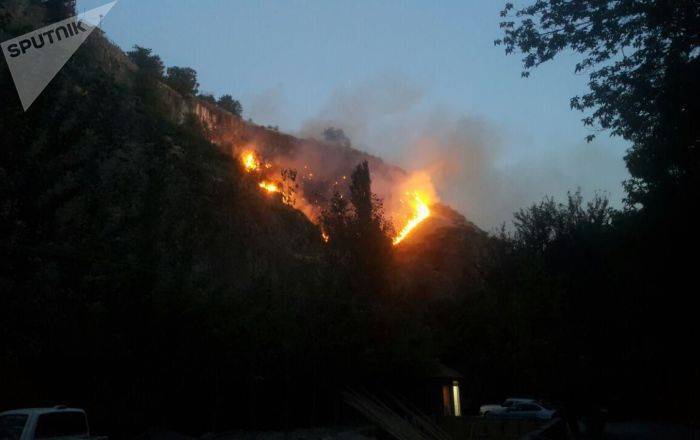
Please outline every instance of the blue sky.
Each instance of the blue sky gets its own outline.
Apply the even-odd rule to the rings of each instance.
[[[479,224],[487,226],[506,220],[510,212],[547,194],[559,197],[580,185],[587,196],[598,190],[606,191],[617,205],[623,194],[619,183],[627,177],[622,160],[627,144],[601,132],[595,142],[586,145],[584,138],[591,130],[581,125],[581,114],[569,109],[569,97],[585,91],[587,78],[573,73],[575,58],[570,53],[535,70],[529,79],[521,79],[519,55],[506,56],[492,41],[499,36],[499,11],[503,2],[490,0],[456,1],[332,1],[120,0],[102,24],[109,38],[126,50],[137,44],[154,49],[168,65],[191,66],[199,72],[200,89],[218,95],[228,92],[242,101],[245,116],[292,133],[308,132],[317,120],[343,122],[338,119],[368,117],[348,129],[355,144],[410,169],[416,164],[405,158],[415,151],[416,138],[431,136],[439,119],[437,136],[444,142],[468,120],[467,140],[450,147],[471,149],[478,143],[479,154],[467,154],[466,161],[478,156],[481,179],[448,178],[441,189],[446,200],[468,212],[498,196],[498,207],[483,208],[492,212],[475,214]],[[106,0],[82,0],[77,3],[80,11],[101,5]]]

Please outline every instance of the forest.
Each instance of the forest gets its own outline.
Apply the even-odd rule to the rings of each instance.
[[[480,404],[512,395],[537,395],[579,413],[602,405],[615,414],[697,420],[700,371],[695,357],[698,328],[695,303],[698,238],[699,154],[700,5],[693,1],[633,0],[592,2],[548,0],[520,8],[505,4],[498,47],[523,59],[523,77],[567,49],[581,55],[580,70],[592,71],[587,95],[571,98],[571,108],[582,110],[583,122],[629,140],[625,206],[613,208],[603,193],[586,200],[575,187],[563,202],[543,193],[541,202],[516,210],[510,223],[497,232],[444,233],[435,247],[462,246],[454,255],[480,255],[444,263],[469,267],[429,293],[431,271],[437,252],[426,253],[418,271],[392,243],[394,230],[373,187],[373,170],[366,161],[353,164],[347,195],[335,194],[315,225],[294,208],[262,193],[237,160],[210,143],[206,126],[192,116],[175,122],[165,89],[218,107],[240,118],[242,105],[231,96],[199,95],[196,71],[185,67],[168,67],[152,50],[138,46],[122,53],[100,29],[90,36],[26,113],[22,110],[6,63],[0,70],[0,409],[66,404],[87,409],[94,429],[118,438],[134,436],[156,425],[195,435],[237,428],[258,430],[338,424],[351,414],[339,395],[348,387],[418,378],[438,360],[463,374],[463,411],[474,414]],[[1,0],[0,41],[75,14],[75,3],[63,0]],[[324,242],[319,227],[331,238]]]

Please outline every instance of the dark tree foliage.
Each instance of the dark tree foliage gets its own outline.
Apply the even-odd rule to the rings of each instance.
[[[212,104],[216,104],[217,103],[216,99],[213,94],[207,93],[202,93],[198,95],[198,97],[199,99]]]
[[[502,12],[504,37],[495,42],[503,45],[509,54],[517,50],[523,53],[523,76],[528,76],[532,68],[550,60],[566,49],[582,55],[575,72],[588,72],[590,91],[584,95],[571,98],[571,108],[592,112],[582,120],[587,126],[597,125],[632,142],[626,161],[632,178],[627,184],[630,204],[658,204],[658,197],[667,197],[678,190],[698,187],[699,157],[698,104],[700,69],[700,4],[693,0],[613,0],[592,2],[585,0],[563,1],[540,1],[518,9],[508,2]]]
[[[26,0],[5,0],[0,3],[0,36],[3,41],[31,31],[57,20],[51,20],[48,16],[48,12],[40,0],[24,1]]]
[[[195,434],[239,428],[264,429],[340,422],[343,408],[336,392],[351,383],[413,371],[438,357],[465,373],[464,410],[505,395],[524,394],[554,398],[575,413],[597,403],[615,409],[697,415],[698,365],[691,360],[695,313],[687,300],[696,261],[681,252],[696,249],[695,217],[681,215],[693,208],[693,152],[673,153],[693,132],[694,100],[681,94],[697,86],[685,67],[696,62],[693,54],[660,57],[665,66],[649,84],[639,77],[652,58],[613,71],[580,100],[609,110],[594,116],[602,126],[609,111],[608,127],[634,141],[628,164],[636,154],[645,167],[632,175],[644,181],[644,213],[612,211],[603,196],[586,203],[576,192],[563,204],[548,198],[516,214],[513,232],[489,238],[489,251],[474,261],[483,280],[448,279],[458,293],[445,299],[426,291],[427,300],[407,297],[396,282],[390,228],[375,195],[367,162],[355,168],[347,194],[335,194],[320,220],[329,242],[321,242],[317,228],[281,201],[295,192],[268,198],[235,162],[206,140],[200,121],[192,117],[177,125],[170,112],[175,96],[153,80],[162,76],[162,61],[148,50],[137,46],[129,55],[140,68],[131,79],[113,72],[115,48],[94,32],[26,113],[22,112],[6,64],[0,65],[0,253],[4,263],[0,269],[0,408],[69,404],[89,409],[93,431],[131,438],[154,425]],[[615,38],[615,16],[600,18],[608,9],[627,16],[616,24],[636,35],[639,16],[627,11],[657,2],[539,2],[522,14],[545,14],[553,27],[538,33],[536,24],[506,25],[505,44],[535,53],[530,69],[576,38]],[[654,14],[641,11],[648,34],[628,57],[652,47],[673,40],[690,28],[679,11],[689,3],[669,2]],[[8,0],[0,3],[0,35],[13,36],[43,25],[48,9],[38,0]],[[170,68],[166,82],[185,96],[197,96],[196,72],[186,68]],[[605,73],[623,53],[612,54],[610,58],[583,65]],[[341,128],[325,132],[326,140],[351,145]],[[596,26],[565,24],[576,14],[590,14]],[[649,124],[643,124],[619,102],[642,110]],[[295,171],[284,170],[282,184],[294,190]],[[679,164],[673,180],[662,178],[668,163]],[[540,38],[546,46],[518,46]],[[682,22],[674,27],[664,13]]]
[[[349,147],[351,145],[351,141],[349,138],[341,128],[329,127],[324,130],[323,135],[325,140],[329,142],[337,143],[343,146]]]
[[[142,74],[152,79],[161,80],[164,78],[164,64],[158,55],[152,53],[152,49],[142,47],[138,45],[134,45],[133,50],[126,53],[131,60],[140,70]]]
[[[199,86],[197,79],[197,73],[194,69],[187,67],[180,67],[174,66],[167,69],[167,75],[165,79],[166,84],[176,91],[180,93],[184,96],[192,96],[197,95]]]
[[[371,181],[368,163],[365,161],[357,166],[352,174],[348,200],[341,194],[336,192],[331,200],[330,207],[323,212],[321,222],[324,232],[329,236],[328,245],[334,264],[342,264],[347,274],[347,282],[354,286],[351,290],[358,294],[369,296],[387,294],[389,280],[392,274],[391,226],[384,216],[381,201],[371,192]]]
[[[513,243],[526,251],[535,255],[547,253],[554,244],[559,244],[566,240],[575,245],[578,239],[577,233],[585,228],[599,229],[610,228],[614,211],[610,208],[607,198],[599,195],[585,205],[580,191],[568,195],[567,205],[556,203],[550,196],[538,204],[533,205],[527,209],[522,209],[514,214],[514,229]]]
[[[601,367],[588,369],[602,385],[600,393],[641,411],[669,412],[674,410],[689,414],[682,408],[697,407],[687,390],[699,387],[700,371],[693,362],[684,339],[676,335],[698,335],[693,309],[694,295],[689,294],[687,286],[696,285],[692,256],[699,247],[695,206],[700,198],[700,162],[698,97],[700,90],[700,5],[697,1],[633,0],[582,1],[539,0],[516,10],[509,2],[502,12],[504,37],[495,43],[504,45],[507,53],[523,52],[524,77],[534,68],[567,50],[581,55],[575,71],[589,74],[589,93],[571,100],[571,107],[587,112],[584,124],[599,127],[632,142],[625,159],[632,178],[626,182],[627,210],[616,215],[609,241],[602,244],[611,267],[596,267],[589,278],[579,281],[591,289],[578,294],[586,298],[604,291],[606,296],[593,303],[598,306],[582,310],[607,328],[605,337],[595,339],[593,331],[561,342],[605,350],[614,374],[605,375]],[[547,268],[547,280],[560,279],[566,282],[567,268],[576,262],[580,268],[592,267],[586,260],[575,260],[576,253],[560,253]],[[642,397],[639,384],[653,376],[654,400],[643,409],[636,404]],[[600,253],[581,239],[570,246],[570,252],[588,251],[593,256]],[[526,226],[540,216],[534,211],[518,218]],[[542,239],[552,230],[526,229]],[[539,266],[524,265],[520,270],[529,274]],[[568,284],[551,290],[554,294],[573,287]],[[616,390],[626,390],[623,398]],[[618,342],[617,351],[610,346]]]
[[[217,103],[219,107],[220,107],[241,118],[243,110],[242,106],[239,101],[234,99],[231,95],[225,94],[220,97]]]
[[[413,374],[420,373],[437,355],[430,333],[422,319],[422,305],[414,298],[404,298],[395,288],[395,264],[393,256],[391,239],[394,231],[384,215],[381,201],[372,192],[369,166],[366,161],[358,165],[353,172],[348,196],[336,192],[331,199],[329,207],[321,213],[321,226],[328,239],[324,248],[325,262],[333,275],[327,285],[337,298],[345,302],[345,324],[356,323],[359,327],[346,329],[352,333],[362,328],[360,334],[350,339],[360,344],[356,346],[358,358],[374,366],[373,378],[391,380],[403,373]],[[416,391],[409,388],[401,392]]]
[[[0,409],[67,404],[88,409],[93,432],[131,438],[155,426],[198,435],[238,428],[263,429],[340,423],[344,410],[338,393],[346,385],[381,372],[412,368],[428,356],[402,336],[418,339],[420,332],[403,331],[406,312],[398,306],[374,313],[377,304],[371,300],[353,301],[340,271],[322,259],[325,250],[314,225],[279,199],[263,194],[234,161],[205,139],[201,123],[190,115],[182,125],[172,115],[173,100],[181,99],[137,71],[133,79],[114,67],[124,55],[99,34],[93,32],[27,112],[23,112],[6,65],[0,65],[0,241]],[[43,20],[43,10],[35,4],[7,12],[5,1],[0,6],[3,33],[32,29]],[[377,232],[374,225],[364,230],[352,228],[353,239]],[[293,172],[282,176],[294,184]]]
[[[604,197],[598,196],[586,204],[579,193],[570,194],[566,203],[558,203],[549,198],[516,213],[513,232],[491,238],[489,255],[484,264],[484,283],[482,288],[465,295],[451,313],[447,325],[456,334],[445,349],[452,363],[471,373],[465,384],[466,390],[482,402],[512,394],[533,395],[563,403],[569,411],[590,411],[593,405],[613,405],[616,412],[620,409],[615,399],[627,398],[608,388],[623,389],[630,384],[623,376],[631,365],[626,352],[616,351],[622,339],[629,336],[619,314],[631,311],[619,308],[617,300],[611,297],[622,282],[611,273],[617,262],[613,260],[609,242],[614,236],[613,213]]]
[[[354,208],[359,230],[364,232],[369,230],[373,226],[373,222],[378,219],[379,214],[371,189],[371,180],[368,163],[364,161],[356,167],[351,175],[350,192],[350,200]]]
[[[46,8],[46,22],[54,22],[63,20],[71,16],[76,15],[75,7],[76,5],[76,0],[41,0],[42,5]]]

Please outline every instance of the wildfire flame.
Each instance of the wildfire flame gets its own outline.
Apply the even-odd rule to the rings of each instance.
[[[264,181],[259,183],[259,186],[268,192],[279,192],[280,190],[278,186],[274,183],[272,182]]]
[[[241,155],[241,161],[244,168],[247,172],[259,171],[261,167],[261,162],[257,157],[255,151],[244,151]],[[264,180],[259,183],[259,187],[260,187],[270,193],[275,192],[280,192],[280,188],[276,183]],[[265,168],[269,169],[272,165],[266,162]]]
[[[435,193],[429,173],[420,171],[414,173],[397,187],[392,188],[392,192],[399,194],[405,191],[405,197],[396,200],[391,211],[395,213],[404,213],[402,217],[407,219],[406,223],[392,241],[395,246],[401,242],[422,222],[431,215],[430,206],[435,197]],[[240,160],[245,171],[254,175],[260,188],[268,193],[282,193],[283,189],[280,183],[267,179],[274,166],[270,163],[263,160],[259,157],[253,146],[248,146],[240,154]],[[316,208],[304,199],[303,194],[292,201],[284,201],[301,211],[314,223],[318,222]],[[304,172],[300,175],[303,180],[309,181],[314,178],[314,174],[308,165],[303,165]],[[339,185],[341,180],[347,180],[347,176],[343,175],[335,180],[333,186]],[[322,239],[327,242],[329,238],[326,232],[322,231]]]
[[[244,167],[247,172],[257,171],[260,167],[260,163],[255,154],[255,152],[251,151],[245,151],[241,156],[241,160]]]
[[[430,216],[430,209],[428,204],[418,192],[407,193],[407,195],[411,197],[409,201],[413,214],[407,223],[401,230],[398,235],[394,238],[393,243],[395,245],[399,244],[411,231],[423,221]]]

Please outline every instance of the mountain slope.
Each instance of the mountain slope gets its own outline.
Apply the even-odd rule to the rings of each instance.
[[[304,181],[305,191],[328,190],[331,178],[348,174],[361,160],[369,160],[374,183],[391,182],[404,172],[355,149],[296,138],[250,124],[194,98],[182,97],[161,83],[146,80],[122,52],[96,29],[26,113],[21,110],[6,64],[0,66],[0,238],[3,263],[0,269],[0,407],[7,408],[67,403],[88,409],[94,431],[132,437],[154,423],[194,433],[255,425],[255,414],[265,414],[267,427],[285,426],[289,420],[338,422],[336,392],[349,382],[419,366],[434,355],[427,332],[405,305],[387,298],[354,298],[336,274],[341,270],[325,260],[319,229],[300,212],[265,192],[242,170],[235,150],[253,142],[264,156],[313,167],[326,175]],[[13,0],[12,4],[29,15],[0,16],[7,36],[42,26],[44,2]],[[278,395],[287,404],[272,406],[259,396]]]
[[[164,109],[164,95],[143,86],[122,53],[95,30],[27,112],[23,113],[5,63],[0,66],[0,251],[4,263],[0,269],[0,383],[2,408],[68,403],[87,408],[97,432],[139,432],[155,420],[185,429],[202,429],[214,408],[230,408],[251,400],[246,392],[222,405],[217,390],[246,389],[251,374],[279,377],[274,359],[281,353],[309,351],[310,332],[335,313],[319,314],[317,303],[305,304],[308,297],[320,297],[324,271],[319,259],[322,243],[317,229],[301,213],[260,192],[258,186],[244,178],[238,163],[208,142],[196,120],[173,122]],[[15,33],[42,23],[20,23],[4,31]],[[307,324],[290,329],[297,319]],[[182,404],[182,395],[194,404]]]
[[[482,266],[487,249],[488,235],[447,205],[436,204],[431,207],[431,216],[424,221],[396,247],[396,256],[400,273],[400,284],[414,296],[421,297],[448,296],[456,296],[472,289],[480,283],[482,275]]]

